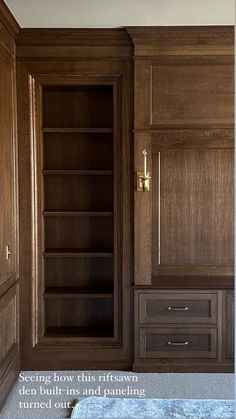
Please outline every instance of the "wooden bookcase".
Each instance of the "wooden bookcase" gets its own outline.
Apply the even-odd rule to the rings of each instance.
[[[133,204],[133,147],[132,139],[133,117],[133,81],[132,44],[125,30],[82,30],[62,31],[58,47],[52,46],[49,59],[30,59],[18,61],[18,101],[19,141],[20,201],[27,204],[20,207],[20,244],[21,308],[22,369],[131,369],[133,353],[132,295],[133,267],[133,224],[132,220]],[[75,57],[71,57],[71,43],[73,37],[75,44]]]
[[[114,273],[115,245],[115,198],[114,183],[115,182],[113,112],[114,97],[112,85],[93,85],[77,85],[47,86],[42,88],[42,133],[43,223],[43,263],[44,267],[43,312],[44,323],[43,330],[44,337],[55,337],[110,338],[114,337],[114,304],[115,280]]]

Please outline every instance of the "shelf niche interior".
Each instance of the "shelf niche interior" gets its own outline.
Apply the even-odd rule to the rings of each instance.
[[[114,245],[115,229],[114,200],[114,144],[113,121],[113,85],[44,86],[42,95],[43,107],[42,135],[43,147],[42,157],[43,203],[42,213],[44,230],[44,287],[43,291],[44,303],[44,336],[48,337],[109,338],[114,336],[114,293],[116,288],[114,282]]]

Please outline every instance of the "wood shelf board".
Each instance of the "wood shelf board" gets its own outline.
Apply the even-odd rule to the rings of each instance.
[[[111,211],[43,211],[43,215],[49,217],[65,217],[76,216],[80,217],[84,216],[89,217],[108,217],[113,216],[113,212]]]
[[[92,337],[96,338],[109,337],[113,338],[114,334],[112,325],[111,327],[103,325],[101,326],[53,326],[47,327],[45,332],[44,337],[57,337],[55,338],[62,337],[60,338],[69,337]]]
[[[53,128],[42,128],[42,132],[45,133],[113,133],[113,129],[111,128],[68,128],[57,128],[51,127]]]
[[[45,175],[94,175],[92,176],[99,175],[113,175],[113,171],[109,170],[44,170],[41,172]]]
[[[46,249],[44,253],[45,258],[46,257],[113,257],[113,251],[110,249]]]
[[[46,299],[96,299],[109,299],[113,298],[114,295],[111,290],[101,289],[86,288],[74,287],[49,287],[51,288],[46,288],[44,295],[45,300]]]
[[[151,288],[152,287],[162,289],[184,289],[230,289],[234,288],[234,277],[232,276],[177,276],[173,277],[165,276],[158,277],[152,277],[152,283],[145,287]],[[135,288],[142,288],[142,286],[136,285]]]

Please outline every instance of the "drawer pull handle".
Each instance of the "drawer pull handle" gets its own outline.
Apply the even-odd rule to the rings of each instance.
[[[168,345],[177,346],[185,346],[189,344],[189,342],[188,341],[182,342],[176,342],[168,341]]]
[[[171,311],[186,311],[190,308],[186,306],[187,307],[173,307],[172,306],[168,307],[168,310]]]

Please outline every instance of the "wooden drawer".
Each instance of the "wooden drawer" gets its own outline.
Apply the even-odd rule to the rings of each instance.
[[[139,323],[143,324],[168,323],[217,323],[217,293],[202,293],[193,292],[195,293],[179,292],[170,292],[152,291],[144,293],[138,291],[138,315]]]
[[[162,328],[154,328],[149,327],[145,328],[141,327],[138,331],[139,335],[139,357],[144,359],[163,358],[217,358],[217,330],[214,328],[180,328],[176,327]]]

